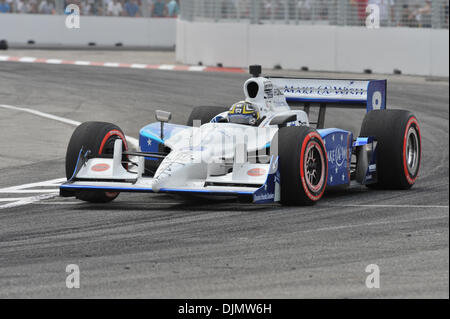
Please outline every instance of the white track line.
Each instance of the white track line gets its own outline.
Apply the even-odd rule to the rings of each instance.
[[[4,188],[0,188],[0,193],[6,190],[22,190],[27,188],[38,187],[52,187],[59,186],[62,182],[66,181],[66,178],[57,178],[59,179],[55,179],[41,182],[31,183],[21,185],[17,186],[13,186]]]
[[[20,197],[18,198],[0,198],[0,202],[8,202],[19,201],[24,199],[24,197]]]
[[[54,189],[39,189],[21,190],[4,190],[0,191],[0,194],[28,194],[47,193],[58,193],[60,189],[56,188]]]
[[[55,193],[51,194],[47,194],[34,196],[30,197],[26,197],[18,201],[2,205],[0,205],[0,209],[3,209],[16,207],[30,204],[36,202],[46,199],[49,199],[57,196],[58,194],[59,193]]]
[[[45,118],[46,118],[57,121],[74,126],[77,126],[81,124],[81,122],[76,121],[69,119],[57,116],[47,113],[42,112],[32,109],[14,106],[8,105],[0,104],[0,107],[7,109],[29,113]]]
[[[30,204],[36,202],[40,200],[45,199],[56,197],[59,193],[59,188],[57,188],[62,182],[66,180],[65,178],[60,178],[41,182],[33,183],[29,183],[21,185],[3,188],[0,188],[0,194],[34,194],[33,196],[21,197],[11,198],[13,197],[5,198],[0,198],[0,202],[11,202],[0,206],[0,209],[15,207]],[[47,189],[41,187],[52,187],[51,189],[47,188]]]
[[[57,121],[74,126],[77,126],[81,124],[81,122],[76,121],[66,118],[57,116],[47,113],[28,108],[14,106],[8,105],[0,104],[0,107],[3,108],[12,110],[25,112],[36,115],[41,117],[46,118]],[[138,149],[139,142],[138,139],[134,138],[135,137],[126,136],[127,141],[131,144],[133,148]]]
[[[38,205],[73,205],[86,204],[90,204],[85,202],[80,200],[81,201],[75,202],[42,202],[35,202],[31,204]]]
[[[22,206],[37,202],[41,200],[56,197],[59,192],[59,188],[47,189],[26,189],[33,187],[53,187],[57,186],[66,180],[65,178],[59,178],[53,180],[35,183],[31,183],[22,185],[9,187],[0,189],[0,193],[9,194],[27,194],[48,193],[36,196],[19,198],[16,201],[0,206],[0,209]],[[81,124],[81,122],[58,116],[51,114],[28,108],[0,104],[0,108],[29,113],[41,117],[71,125],[76,127]],[[139,140],[133,137],[126,136],[127,142],[130,144],[131,148],[137,150],[139,147]],[[53,63],[60,63],[60,60],[54,60]],[[0,201],[8,201],[6,198]]]

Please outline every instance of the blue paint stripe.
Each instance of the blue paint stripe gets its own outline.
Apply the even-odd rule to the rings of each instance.
[[[153,193],[153,190],[149,188],[136,188],[122,187],[102,186],[80,185],[60,185],[60,189],[73,190],[86,189],[109,190],[114,190],[128,192],[148,192]],[[240,195],[252,195],[254,192],[247,192],[241,191],[237,192],[233,191],[224,191],[202,190],[176,189],[164,188],[160,190],[160,192],[173,193],[206,193],[214,195],[215,194]]]
[[[253,195],[253,192],[249,192],[239,191],[238,192],[234,191],[224,191],[204,190],[197,190],[181,189],[177,189],[164,188],[160,189],[160,192],[177,193],[175,192],[184,193],[199,193],[218,194],[237,195]]]
[[[79,189],[88,189],[109,190],[117,190],[131,192],[135,191],[136,192],[149,192],[153,193],[153,190],[149,188],[132,188],[122,187],[102,186],[81,185],[60,185],[60,189],[76,190]]]

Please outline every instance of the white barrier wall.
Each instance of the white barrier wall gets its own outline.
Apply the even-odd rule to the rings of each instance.
[[[113,46],[117,43],[121,42],[124,46],[137,46],[171,48],[175,45],[176,34],[176,19],[166,18],[142,18],[120,17],[104,17],[80,16],[80,29],[70,29],[66,28],[65,23],[66,16],[62,15],[7,14],[0,14],[0,39],[5,39],[11,44],[25,44],[30,40],[34,40],[37,45],[61,45],[82,46],[86,45],[90,42],[94,42],[98,45],[107,46]]]
[[[311,70],[326,71],[361,72],[366,69],[370,69],[375,73],[392,73],[394,69],[401,70],[403,74],[449,77],[449,30],[439,29],[391,28],[369,29],[362,27],[349,27],[302,25],[262,25],[239,23],[190,22],[177,20],[177,40],[176,53],[177,61],[188,64],[196,64],[201,61],[204,65],[215,65],[219,62],[228,67],[245,67],[251,64],[260,64],[264,67],[271,68],[278,64],[287,69],[298,69],[305,66]]]

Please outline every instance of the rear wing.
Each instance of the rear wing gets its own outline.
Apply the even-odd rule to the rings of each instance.
[[[268,78],[284,95],[289,106],[303,106],[308,109],[311,106],[351,108],[366,108],[367,113],[372,110],[386,109],[386,94],[387,80],[355,80],[333,79],[307,79],[280,77],[270,77]]]

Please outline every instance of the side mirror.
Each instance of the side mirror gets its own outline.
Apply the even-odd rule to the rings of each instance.
[[[160,131],[160,137],[162,141],[164,138],[164,124],[165,122],[169,122],[171,120],[171,116],[172,116],[170,112],[168,112],[160,110],[156,110],[156,112],[155,117],[157,121],[159,121],[161,126]]]
[[[169,122],[171,120],[171,116],[172,116],[170,112],[168,112],[160,110],[156,110],[156,112],[155,117],[157,121],[162,122]]]

